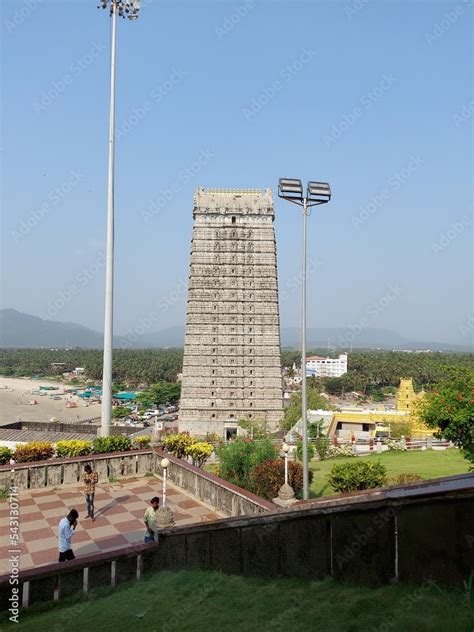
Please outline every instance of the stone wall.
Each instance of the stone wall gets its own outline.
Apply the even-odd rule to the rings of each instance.
[[[13,466],[5,465],[0,467],[0,488],[9,488],[13,469],[15,484],[19,490],[34,489],[81,483],[85,464],[90,463],[99,475],[99,482],[107,482],[110,476],[117,478],[132,476],[136,474],[143,474],[148,471],[155,471],[155,455],[151,449],[146,449],[100,455],[93,455],[81,457],[47,460],[33,463],[18,463]]]
[[[281,577],[317,580],[331,575],[341,580],[372,585],[380,585],[395,581],[423,584],[431,582],[462,588],[474,567],[474,486],[472,477],[453,477],[448,489],[431,485],[395,490],[393,498],[386,497],[388,493],[360,495],[343,504],[343,499],[328,499],[321,502],[303,504],[295,510],[219,520],[212,523],[192,525],[160,532],[158,543],[128,547],[117,552],[96,554],[64,564],[54,564],[20,573],[19,600],[25,606],[39,601],[56,600],[101,586],[117,584],[140,576],[147,571],[194,569],[214,570],[229,574],[270,578]],[[1,598],[8,599],[12,591],[8,574],[0,577]]]

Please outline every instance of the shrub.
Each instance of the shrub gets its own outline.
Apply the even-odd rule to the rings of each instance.
[[[249,491],[253,491],[253,482],[251,473],[254,468],[261,463],[267,460],[273,460],[277,458],[277,453],[276,449],[268,439],[260,441],[252,441],[248,439],[237,438],[231,443],[218,447],[216,451],[220,461],[219,472],[221,477],[228,481]]]
[[[301,462],[303,461],[303,442],[300,438],[297,442],[296,455],[296,459]],[[307,453],[308,461],[309,461],[313,458],[314,454],[314,447],[312,443],[308,441],[307,449]]]
[[[193,465],[197,466],[202,468],[207,460],[211,455],[214,449],[212,445],[206,442],[198,442],[193,444],[187,448],[186,455],[191,457]]]
[[[13,454],[13,451],[9,448],[2,446],[0,446],[0,465],[2,465],[9,462],[10,458],[12,458]]]
[[[81,456],[90,454],[92,447],[92,442],[85,440],[68,440],[64,441],[58,441],[56,444],[56,457],[70,457]]]
[[[49,442],[41,442],[32,442],[22,445],[17,446],[14,455],[15,461],[19,463],[26,462],[30,462],[51,459],[54,455],[54,446]]]
[[[143,448],[148,448],[151,442],[151,436],[149,435],[141,435],[133,439],[134,447]]]
[[[392,486],[403,485],[409,483],[423,481],[424,479],[420,475],[413,473],[400,473],[402,474],[395,475],[388,478],[387,485]]]
[[[405,443],[404,439],[397,440],[393,439],[388,439],[387,444],[389,451],[406,451],[407,449],[406,443]]]
[[[327,456],[328,454],[329,444],[329,440],[325,437],[321,437],[315,440],[314,447],[316,451],[319,456],[320,460],[324,460]]]
[[[169,452],[178,458],[182,458],[186,456],[188,448],[197,441],[187,433],[183,432],[178,434],[171,434],[166,437],[163,442],[163,445],[166,451]]]
[[[329,445],[327,450],[327,458],[347,457],[356,456],[352,450],[352,446],[348,445],[337,446]]]
[[[119,451],[127,451],[131,449],[131,441],[130,437],[122,435],[114,435],[106,437],[96,437],[92,442],[92,453],[105,453]]]
[[[375,488],[383,486],[386,482],[386,468],[379,462],[370,462],[358,461],[341,464],[337,464],[332,467],[329,479],[330,484],[336,492],[349,492]]]
[[[252,470],[251,475],[253,482],[253,491],[264,498],[271,500],[277,496],[279,490],[284,482],[284,460],[279,459],[267,460],[257,466]],[[303,489],[303,469],[300,463],[288,461],[288,482],[293,489],[296,495]],[[309,474],[309,484],[313,478],[313,473],[310,469]]]

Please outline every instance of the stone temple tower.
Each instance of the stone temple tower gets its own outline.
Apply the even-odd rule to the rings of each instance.
[[[215,433],[222,437],[229,437],[236,432],[238,422],[243,419],[266,420],[269,428],[277,430],[283,413],[277,273],[273,199],[271,190],[228,189],[210,189],[198,188],[195,196],[193,213],[194,223],[192,239],[186,328],[179,421],[179,430],[196,435]]]

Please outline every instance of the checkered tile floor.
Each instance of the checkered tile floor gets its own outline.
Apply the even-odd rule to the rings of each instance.
[[[75,508],[79,511],[79,523],[72,541],[74,553],[77,557],[118,548],[143,541],[145,531],[143,516],[152,496],[157,495],[162,497],[162,481],[153,477],[127,478],[115,484],[99,484],[96,489],[95,500],[96,518],[94,522],[87,518],[87,508],[81,486],[67,486],[35,491],[25,491],[20,494],[21,555],[20,570],[56,562],[58,558],[57,537],[57,527],[60,519],[66,516],[70,509]],[[176,526],[223,518],[224,514],[217,512],[183,490],[168,483],[167,491],[168,503],[173,513]],[[3,500],[0,504],[0,574],[8,572],[9,503]]]

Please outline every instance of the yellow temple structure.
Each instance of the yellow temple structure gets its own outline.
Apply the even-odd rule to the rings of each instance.
[[[401,378],[396,400],[395,410],[380,410],[372,409],[364,410],[335,412],[328,427],[328,435],[331,439],[335,436],[345,439],[355,438],[368,439],[376,438],[378,434],[385,434],[393,429],[394,425],[398,423],[405,427],[410,426],[407,430],[407,436],[425,438],[434,434],[434,430],[429,429],[418,417],[416,410],[416,404],[425,395],[423,390],[417,394],[414,389],[412,378]]]

